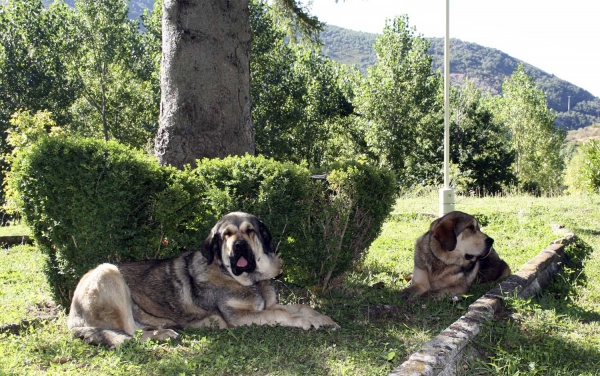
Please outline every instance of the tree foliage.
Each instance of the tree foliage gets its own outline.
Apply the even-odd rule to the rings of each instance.
[[[399,16],[386,23],[382,36],[378,38],[375,47],[378,58],[377,62],[369,71],[357,99],[360,112],[367,120],[365,129],[366,139],[372,154],[377,156],[380,163],[388,165],[397,173],[402,173],[405,167],[405,160],[414,145],[417,130],[425,116],[435,110],[439,103],[435,100],[440,76],[431,72],[431,59],[427,52],[430,44],[419,35],[415,35],[415,29],[408,26],[408,16]]]
[[[508,132],[503,123],[496,119],[486,104],[485,97],[472,81],[459,88],[451,88],[450,105],[450,155],[452,185],[459,193],[495,193],[513,182],[512,164],[514,160],[514,152],[510,143]],[[406,172],[404,176],[406,186],[419,185],[438,185],[442,183],[443,153],[444,114],[440,106],[438,112],[426,116],[428,120],[423,122],[417,133],[415,145],[418,145],[406,159]],[[442,85],[439,86],[437,101],[443,101]]]
[[[55,122],[66,122],[71,118],[68,109],[76,96],[78,86],[68,78],[67,67],[62,57],[63,46],[60,34],[69,10],[63,3],[53,3],[46,11],[40,0],[10,0],[0,7],[0,132],[2,136],[2,152],[7,153],[4,135],[9,126],[9,122],[13,114],[19,110],[28,110],[32,112],[46,110],[51,112]]]
[[[584,163],[581,172],[584,181],[587,187],[590,192],[600,192],[600,142],[596,140],[589,140],[588,143],[584,144],[581,149],[584,157]]]
[[[128,20],[128,3],[121,0],[76,0],[76,10],[71,13],[67,27],[64,31],[63,38],[67,44],[65,57],[71,78],[80,84],[82,89],[71,109],[75,116],[70,128],[84,135],[97,136],[102,135],[106,140],[112,138],[137,147],[145,146],[156,130],[158,114],[154,92],[150,80],[153,71],[142,57],[144,55],[142,38],[138,30],[138,22]]]
[[[307,7],[302,4],[302,1],[296,0],[274,0],[270,2],[271,6],[271,12],[280,30],[284,32],[286,36],[294,41],[299,37],[310,44],[319,44],[319,35],[325,25],[315,16],[311,15]],[[264,4],[264,0],[258,0]]]
[[[441,78],[432,68],[431,50],[436,48],[409,26],[408,17],[401,16],[389,21],[374,45],[378,60],[363,77],[358,69],[341,65],[325,57],[316,44],[289,40],[283,23],[276,17],[271,4],[258,0],[249,2],[252,35],[250,70],[251,78],[252,117],[257,152],[268,157],[316,168],[338,160],[353,159],[376,162],[395,171],[400,186],[408,187],[420,184],[439,184],[442,177],[443,127]],[[11,1],[0,7],[0,41],[0,124],[6,130],[12,114],[21,109],[33,114],[46,109],[48,117],[67,133],[113,139],[140,148],[148,146],[157,128],[160,94],[160,76],[162,0],[155,0],[154,11],[142,14],[143,27],[127,18],[127,2],[120,0],[77,0],[75,10],[58,1],[45,10],[39,0]],[[517,178],[522,189],[548,193],[558,188],[562,161],[558,151],[564,135],[553,128],[554,117],[540,91],[535,88],[523,66],[504,85],[502,99],[488,100],[478,89],[478,78],[453,91],[451,97],[451,157],[453,182],[460,191],[497,191]],[[500,58],[477,63],[473,60],[482,52],[473,48],[471,53],[463,52],[466,69],[481,63],[492,71],[502,62]],[[581,101],[575,106],[586,113],[594,109],[595,102]],[[282,6],[300,4],[292,1],[277,3]],[[12,148],[4,141],[4,155]]]
[[[353,111],[353,107],[339,85],[340,72],[335,63],[321,55],[314,47],[285,43],[285,32],[277,28],[264,3],[251,2],[251,25],[253,33],[251,68],[251,93],[253,104],[253,123],[255,132],[257,153],[280,160],[306,164],[311,167],[320,167],[324,162],[329,149],[329,142],[334,136],[331,124],[341,118],[349,116]]]
[[[564,167],[564,162],[560,154],[560,150],[566,136],[565,132],[555,128],[555,113],[549,109],[543,91],[537,89],[532,79],[524,71],[523,67],[519,66],[515,72],[503,83],[503,96],[496,98],[495,112],[499,119],[503,121],[510,131],[512,145],[515,151],[515,160],[513,169],[519,183],[520,188],[530,192],[549,194],[557,191],[561,184],[561,178]]]
[[[450,128],[450,160],[458,167],[459,171],[457,175],[453,177],[456,188],[460,191],[465,192],[474,191],[482,193],[497,193],[514,181],[515,177],[511,169],[512,164],[516,157],[509,140],[509,132],[499,120],[494,117],[492,112],[485,104],[480,90],[470,81],[457,90],[453,90],[452,107],[452,118]]]
[[[157,63],[156,40],[150,39],[151,32],[139,33],[138,22],[128,20],[127,2],[120,0],[77,0],[74,9],[59,1],[52,2],[46,9],[40,0],[11,1],[0,7],[1,44],[0,49],[0,126],[5,130],[11,115],[19,109],[34,112],[45,110],[51,112],[52,118],[68,132],[114,139],[138,147],[145,147],[155,131],[158,117]]]

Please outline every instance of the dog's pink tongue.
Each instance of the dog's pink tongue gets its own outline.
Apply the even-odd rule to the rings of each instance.
[[[242,268],[247,266],[248,264],[247,260],[242,256],[238,260],[236,264],[237,267],[241,267]]]

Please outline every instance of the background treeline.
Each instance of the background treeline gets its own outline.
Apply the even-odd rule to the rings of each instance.
[[[435,68],[432,42],[418,34],[403,15],[389,21],[373,46],[377,59],[362,75],[358,68],[343,65],[325,56],[319,47],[286,37],[283,21],[263,2],[251,0],[251,24],[253,35],[251,70],[253,117],[257,153],[284,162],[293,162],[314,169],[344,159],[356,159],[388,168],[395,173],[398,189],[439,184],[442,176],[443,95],[441,75]],[[77,0],[73,8],[62,2],[53,2],[45,9],[41,0],[10,1],[0,8],[1,47],[0,56],[0,130],[14,135],[25,134],[41,110],[66,133],[113,140],[149,151],[158,122],[161,34],[161,2],[157,1],[152,12],[147,11],[137,20],[128,19],[127,3],[120,0]],[[451,154],[453,185],[461,192],[495,193],[509,187],[537,194],[552,194],[562,191],[564,168],[574,151],[562,149],[566,133],[555,126],[557,113],[549,108],[546,94],[537,86],[526,65],[520,63],[511,74],[501,80],[502,95],[480,90],[477,80],[465,80],[462,86],[453,88],[451,95]],[[3,139],[3,152],[8,155],[14,147],[26,147],[27,142]]]
[[[523,64],[525,72],[532,77],[537,87],[544,91],[550,108],[557,112],[556,125],[567,130],[577,129],[591,125],[600,118],[600,99],[581,88],[508,55],[502,51],[455,39],[451,39],[451,60],[450,64],[451,80],[454,85],[459,86],[466,80],[471,80],[483,91],[489,91],[495,95],[502,94],[502,82],[515,71],[519,64]],[[363,74],[378,60],[373,46],[378,34],[353,31],[335,26],[328,25],[321,34],[324,54],[339,62],[350,65],[356,65]],[[432,43],[429,52],[433,56],[432,70],[443,72],[444,42],[442,38],[427,38]]]
[[[591,125],[600,118],[600,99],[583,89],[493,48],[484,47],[477,44],[451,39],[451,81],[459,87],[467,79],[475,82],[478,87],[484,91],[490,90],[494,94],[501,94],[503,80],[515,71],[519,63],[523,63],[526,73],[534,79],[536,86],[545,92],[549,107],[557,112],[556,122],[557,126],[569,130],[577,129]],[[356,65],[363,74],[377,61],[377,55],[373,47],[378,34],[355,31],[328,24],[319,36],[323,45],[322,51],[324,55],[340,63],[348,65]],[[433,56],[432,69],[436,71],[443,71],[443,38],[427,38],[432,43],[428,52]],[[146,10],[154,8],[154,0],[131,0],[129,4],[129,18],[138,19]],[[76,0],[65,0],[66,4],[74,7]],[[52,0],[43,0],[44,5],[49,5]],[[568,100],[571,96],[570,111],[568,109]]]

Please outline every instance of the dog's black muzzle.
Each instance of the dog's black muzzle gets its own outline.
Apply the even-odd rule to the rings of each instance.
[[[490,237],[489,236],[486,240],[485,238],[485,251],[486,249],[485,255],[481,256],[480,259],[482,259],[488,257],[492,250],[493,242],[494,244],[494,239]]]
[[[230,261],[231,269],[234,275],[238,276],[245,272],[249,273],[253,272],[256,268],[256,262],[253,251],[248,243],[244,240],[239,240],[234,243],[233,248],[233,256],[230,257]]]

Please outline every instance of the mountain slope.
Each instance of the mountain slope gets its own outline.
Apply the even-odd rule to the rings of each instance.
[[[485,47],[472,43],[452,39],[450,47],[451,55],[450,68],[452,84],[458,85],[467,78],[473,81],[484,90],[488,90],[493,94],[501,94],[503,78],[511,75],[521,61],[499,50]],[[526,74],[533,78],[539,88],[545,92],[549,106],[557,112],[557,125],[566,129],[577,129],[593,124],[600,108],[600,99],[583,89],[524,62]],[[355,65],[364,75],[370,66],[378,60],[372,47],[378,34],[358,32],[329,25],[321,35],[321,39],[324,44],[322,53],[341,63]],[[432,55],[432,69],[442,71],[443,65],[444,42],[442,38],[430,38],[431,46],[429,51]],[[570,111],[568,111],[568,99],[570,95]]]

